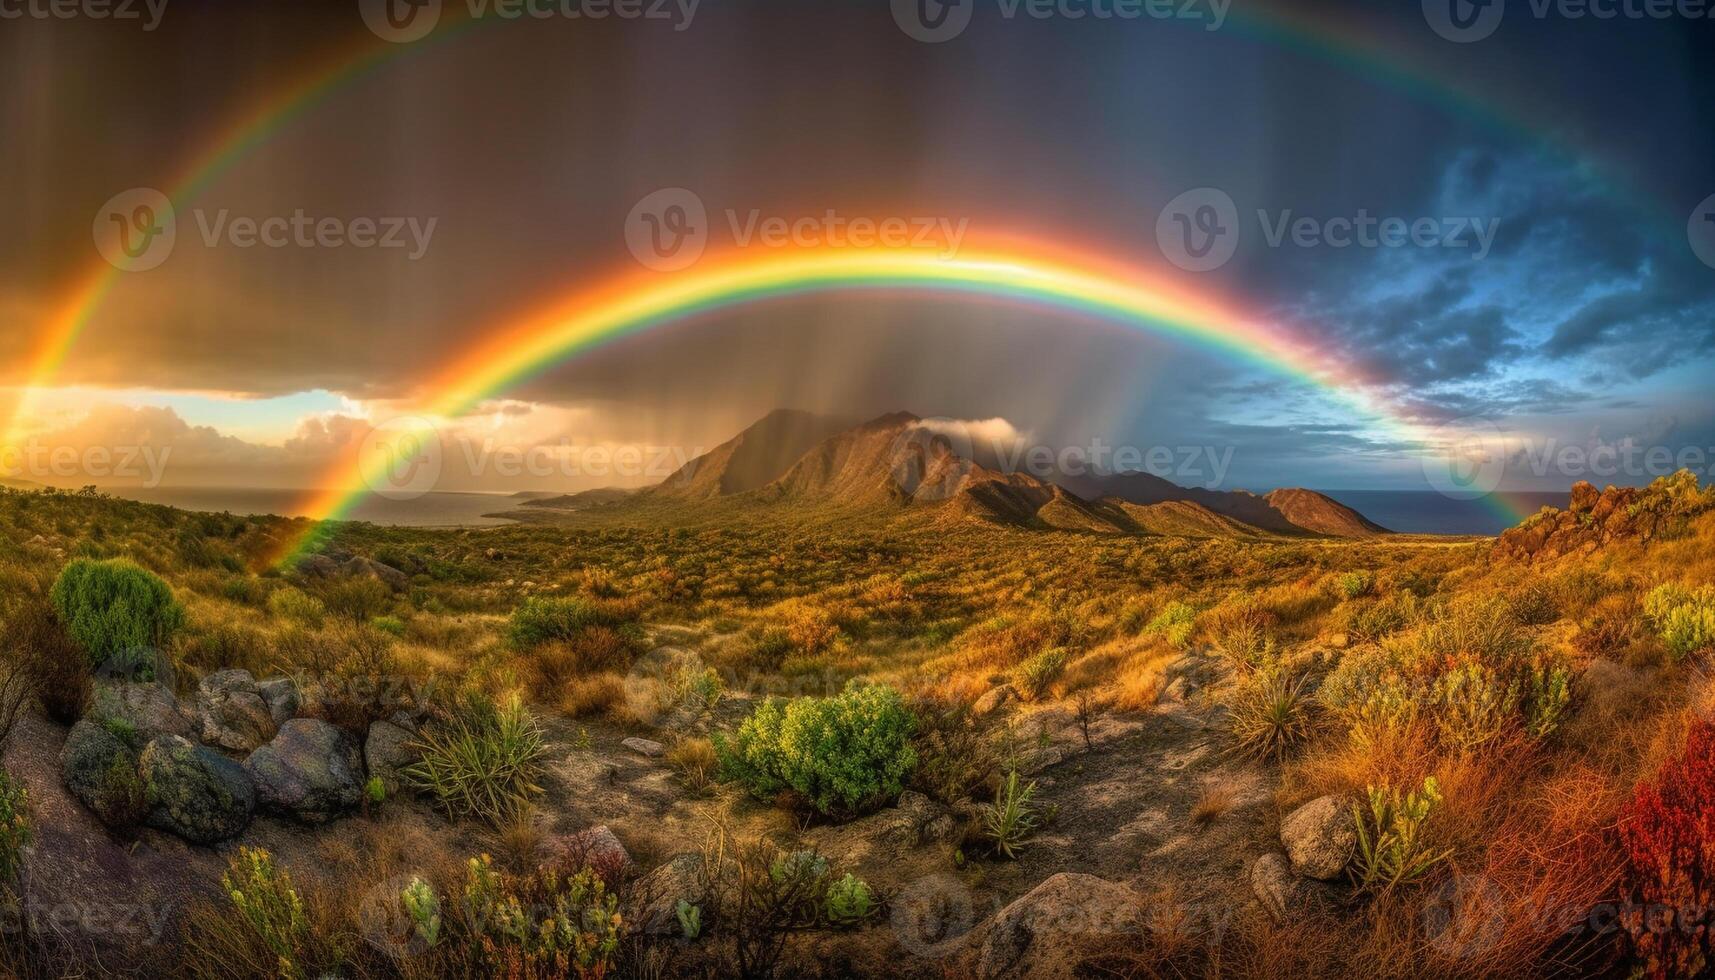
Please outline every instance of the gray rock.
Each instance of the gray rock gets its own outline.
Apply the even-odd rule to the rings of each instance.
[[[1344,871],[1354,855],[1357,841],[1355,819],[1349,802],[1340,796],[1328,795],[1313,800],[1297,808],[1281,822],[1280,837],[1295,872],[1306,877],[1323,880],[1333,879]]]
[[[402,770],[419,759],[417,752],[410,747],[416,736],[411,730],[389,721],[375,721],[368,729],[364,747],[364,756],[369,776],[380,777],[390,793],[403,784]]]
[[[1251,881],[1253,892],[1271,918],[1277,922],[1285,922],[1308,913],[1327,912],[1334,904],[1334,892],[1328,884],[1303,878],[1293,873],[1288,858],[1281,853],[1267,853],[1258,858],[1251,871]]]
[[[274,740],[252,752],[244,765],[255,784],[258,801],[269,809],[309,823],[322,823],[357,806],[361,800],[365,776],[359,748],[344,732],[321,720],[295,717],[282,725]]]
[[[882,816],[888,820],[888,835],[901,845],[910,846],[951,842],[958,835],[959,822],[949,809],[939,804],[920,792],[908,790],[901,794],[896,808],[883,812]]]
[[[644,756],[652,758],[660,757],[665,752],[665,748],[661,743],[654,741],[637,737],[628,737],[621,742],[624,747]]]
[[[270,740],[277,731],[277,724],[252,675],[246,670],[231,669],[214,672],[201,680],[195,699],[195,709],[202,742],[239,752],[249,752]]]
[[[145,789],[138,771],[139,757],[137,750],[114,735],[101,722],[85,717],[71,729],[61,750],[60,761],[63,781],[69,792],[91,810],[106,825],[117,828],[131,826],[142,818],[146,807]]]
[[[98,719],[112,719],[128,725],[135,730],[141,743],[160,735],[176,735],[187,739],[196,736],[193,717],[181,706],[171,690],[157,682],[140,683],[97,683],[90,714]]]
[[[279,677],[257,682],[258,692],[267,706],[276,728],[288,720],[297,716],[302,706],[302,695],[295,679],[288,677]]]
[[[705,905],[707,898],[702,856],[695,853],[683,853],[675,856],[640,879],[631,887],[629,904],[622,918],[632,932],[654,936],[678,936],[683,932],[677,917],[677,906],[680,899],[698,906]]]
[[[982,718],[994,712],[1017,698],[1012,686],[1004,684],[985,693],[974,702],[970,710],[972,718]]]
[[[296,565],[297,572],[306,578],[319,579],[325,579],[334,577],[338,574],[340,567],[339,563],[334,559],[325,555],[316,554],[301,557]]]
[[[1086,874],[1063,872],[1053,875],[994,915],[979,946],[975,973],[982,978],[1040,977],[1067,978],[1075,976],[1081,953],[1143,935],[1146,928],[1145,907],[1139,895],[1123,885]]]
[[[370,577],[378,580],[396,592],[403,591],[409,587],[409,577],[398,569],[367,557],[359,556],[349,559],[338,567],[340,574],[345,577]]]
[[[548,853],[555,859],[565,861],[575,866],[588,867],[610,882],[632,865],[632,859],[624,846],[606,825],[599,825],[579,832],[555,838],[548,843]]]
[[[178,736],[164,735],[152,740],[141,753],[139,769],[150,810],[146,821],[150,826],[169,831],[195,843],[210,844],[238,835],[247,826],[256,802],[255,790],[241,765]]]

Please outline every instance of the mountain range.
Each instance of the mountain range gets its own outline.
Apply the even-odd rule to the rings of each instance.
[[[761,504],[813,503],[882,511],[918,510],[939,520],[972,520],[1012,526],[1116,534],[1150,534],[1195,537],[1370,537],[1391,532],[1323,494],[1300,488],[1280,488],[1264,494],[1183,487],[1147,472],[1051,474],[1046,478],[1001,466],[980,448],[909,412],[895,412],[858,424],[796,410],[773,411],[726,442],[692,460],[657,485],[639,490],[600,489],[528,501],[525,506],[574,511],[631,501],[686,502],[737,498]]]

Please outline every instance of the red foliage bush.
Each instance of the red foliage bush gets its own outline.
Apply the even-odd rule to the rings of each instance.
[[[1638,904],[1621,915],[1649,978],[1699,977],[1715,963],[1709,919],[1715,910],[1715,725],[1700,721],[1691,726],[1683,754],[1663,765],[1653,782],[1640,783],[1622,816],[1619,828],[1630,866],[1630,877]]]

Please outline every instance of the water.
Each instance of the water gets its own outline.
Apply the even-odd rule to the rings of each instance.
[[[510,523],[508,519],[483,516],[513,509],[523,501],[508,494],[434,491],[412,500],[393,500],[366,494],[345,516],[349,519],[387,525],[431,527],[496,525]],[[161,487],[153,488],[106,488],[102,491],[117,497],[170,506],[187,510],[252,515],[309,516],[302,507],[310,495],[305,490],[257,488]]]
[[[1433,491],[1324,490],[1319,492],[1359,512],[1372,521],[1394,531],[1408,533],[1471,535],[1495,535],[1545,505],[1566,507],[1568,492],[1515,492],[1505,494],[1504,506],[1498,499],[1454,500]]]

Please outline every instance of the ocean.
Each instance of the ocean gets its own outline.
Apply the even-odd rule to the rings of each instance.
[[[1460,501],[1427,491],[1323,490],[1325,494],[1386,528],[1403,533],[1463,535],[1494,535],[1544,505],[1566,506],[1567,493],[1508,493],[1506,499],[1513,509],[1507,510],[1488,500]],[[524,502],[506,493],[453,492],[435,491],[411,500],[391,500],[371,495],[357,502],[348,518],[395,526],[441,527],[509,524],[508,518],[484,516],[507,512]],[[198,511],[303,516],[304,490],[160,487],[106,489],[115,496]]]

